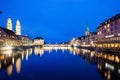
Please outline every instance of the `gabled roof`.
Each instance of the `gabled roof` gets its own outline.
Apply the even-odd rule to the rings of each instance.
[[[101,28],[102,26],[111,22],[119,18],[120,18],[120,14],[118,14],[112,17],[107,20],[106,20],[100,24],[100,25],[97,29]]]

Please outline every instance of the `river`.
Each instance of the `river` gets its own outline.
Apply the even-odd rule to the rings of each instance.
[[[120,53],[102,52],[92,51],[84,49],[80,49],[75,47],[74,48],[70,47],[33,47],[35,48],[31,48],[19,50],[8,50],[0,51],[0,80],[120,80],[120,55],[117,55]]]

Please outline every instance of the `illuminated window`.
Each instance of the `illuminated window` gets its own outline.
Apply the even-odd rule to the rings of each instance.
[[[108,33],[110,30],[111,29],[107,29]]]
[[[106,25],[104,27],[106,30]]]
[[[120,22],[120,17],[119,19],[119,24]]]
[[[5,37],[6,37],[5,33],[4,36]]]
[[[117,37],[117,40],[119,40],[119,37]]]
[[[1,34],[1,30],[0,32]]]
[[[108,29],[110,26],[110,24],[107,24]]]

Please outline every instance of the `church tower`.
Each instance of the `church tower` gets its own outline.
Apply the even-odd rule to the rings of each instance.
[[[89,28],[87,23],[86,28],[86,30],[85,35],[88,36],[89,34]]]
[[[8,30],[12,30],[12,21],[10,17],[9,17],[7,21],[7,28]]]
[[[21,21],[17,20],[16,25],[16,35],[21,35],[21,27],[20,22]]]

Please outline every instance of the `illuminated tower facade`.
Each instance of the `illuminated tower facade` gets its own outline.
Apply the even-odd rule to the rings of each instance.
[[[21,21],[17,20],[16,25],[16,35],[21,35],[21,27],[20,22]]]
[[[7,28],[8,30],[12,30],[12,21],[10,17],[9,17],[7,21]]]

